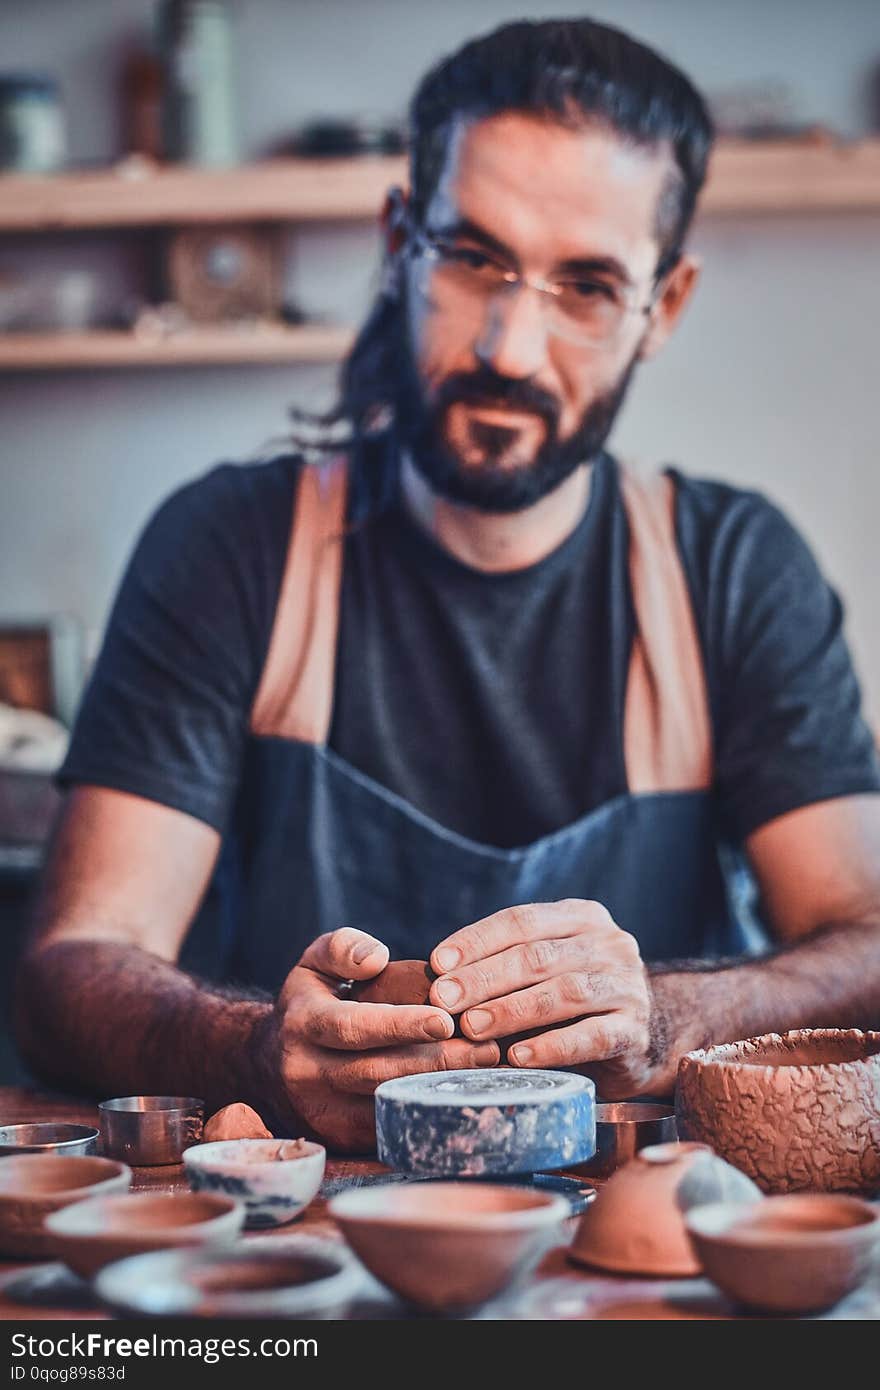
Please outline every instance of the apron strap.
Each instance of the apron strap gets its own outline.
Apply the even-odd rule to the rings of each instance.
[[[251,732],[322,745],[327,740],[332,714],[344,536],[348,486],[347,459],[341,456],[323,465],[302,467],[298,480],[290,539],[267,657],[251,713]]]
[[[629,790],[634,793],[700,790],[711,786],[713,765],[712,734],[705,674],[694,614],[676,542],[674,481],[664,473],[644,479],[621,467],[622,492],[630,529],[629,570],[637,626],[628,673],[624,711],[624,754]]]
[[[623,468],[619,471],[630,531],[629,568],[637,628],[630,659],[624,707],[624,756],[630,792],[707,789],[712,779],[712,736],[705,676],[695,621],[675,538],[674,483],[664,474],[646,480]],[[267,657],[251,713],[252,733],[323,745],[328,738],[332,713],[348,484],[347,460],[341,456],[324,465],[303,467],[299,476],[291,534]]]

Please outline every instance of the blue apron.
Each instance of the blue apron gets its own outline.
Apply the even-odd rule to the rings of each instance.
[[[765,939],[756,914],[754,888],[741,857],[719,839],[712,789],[712,735],[700,648],[675,538],[673,482],[665,475],[647,482],[623,472],[621,482],[629,529],[629,568],[636,625],[623,722],[628,791],[575,822],[524,847],[505,849],[479,843],[444,827],[339,757],[326,743],[331,717],[347,490],[346,464],[341,460],[301,472],[285,572],[263,678],[255,701],[240,793],[216,876],[227,945],[226,974],[275,992],[310,940],[345,923],[353,924],[387,943],[393,958],[424,958],[450,932],[511,905],[574,897],[600,900],[620,926],[636,936],[646,961],[735,955],[760,949]]]

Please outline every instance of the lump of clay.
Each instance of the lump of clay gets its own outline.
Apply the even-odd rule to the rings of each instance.
[[[202,1138],[202,1142],[210,1142],[243,1138],[269,1138],[273,1137],[256,1111],[244,1103],[233,1103],[223,1108],[210,1117],[204,1127]]]
[[[371,980],[357,984],[353,996],[360,1002],[374,1003],[420,1005],[428,1003],[429,991],[435,977],[427,962],[420,960],[391,961],[380,974]]]

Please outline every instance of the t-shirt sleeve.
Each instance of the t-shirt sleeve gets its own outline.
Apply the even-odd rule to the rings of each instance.
[[[223,465],[178,491],[158,508],[137,543],[115,600],[101,650],[81,703],[66,759],[58,775],[59,786],[86,783],[122,790],[151,799],[199,818],[223,832],[238,783],[252,704],[268,645],[284,559],[284,537],[289,527],[292,481],[266,503],[252,473],[235,465]]]
[[[844,633],[844,611],[839,597],[825,579],[808,545],[787,518],[763,496],[707,484],[682,499],[679,516],[686,546],[689,529],[691,568],[702,597],[702,623],[715,735],[716,787],[724,823],[738,842],[767,821],[808,804],[836,797],[880,790],[880,775],[874,738],[863,717],[859,685]],[[710,525],[699,527],[696,514],[701,510],[714,512]],[[702,544],[693,538],[702,530]]]

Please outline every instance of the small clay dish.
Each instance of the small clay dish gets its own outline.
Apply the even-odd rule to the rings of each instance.
[[[244,1205],[233,1198],[212,1194],[138,1192],[96,1198],[70,1205],[47,1216],[43,1225],[51,1238],[53,1254],[81,1276],[89,1278],[104,1265],[131,1255],[164,1248],[230,1242],[240,1233],[244,1219]]]
[[[596,1124],[596,1152],[593,1158],[571,1170],[583,1176],[606,1177],[631,1160],[645,1147],[676,1141],[677,1137],[676,1121],[674,1108],[660,1103],[644,1101],[598,1103],[595,1110]]]
[[[71,1123],[39,1122],[0,1126],[0,1156],[27,1153],[47,1153],[59,1156],[97,1155],[99,1132],[95,1127]]]
[[[124,1315],[156,1317],[253,1318],[321,1319],[343,1317],[365,1281],[363,1272],[341,1242],[299,1235],[249,1239],[231,1248],[164,1251],[135,1256],[109,1265],[97,1275],[94,1286],[99,1298]]]
[[[204,1119],[204,1102],[198,1098],[171,1096],[132,1096],[105,1100],[99,1107],[104,1153],[136,1166],[158,1166],[179,1163],[184,1149],[201,1140]]]
[[[809,1313],[828,1308],[857,1287],[869,1271],[880,1239],[880,1208],[857,1197],[813,1193],[773,1196],[753,1205],[732,1205],[721,1201],[692,1209],[685,1217],[686,1227],[706,1274],[728,1297],[745,1306],[775,1313]]]
[[[193,1191],[220,1192],[243,1200],[246,1212],[245,1225],[253,1230],[287,1224],[302,1213],[319,1190],[324,1175],[326,1151],[322,1145],[301,1139],[292,1140],[245,1138],[204,1144],[184,1150],[183,1159],[186,1176]]]
[[[644,1148],[635,1158],[615,1172],[601,1187],[595,1200],[582,1215],[568,1254],[574,1262],[617,1273],[688,1277],[699,1273],[699,1261],[684,1226],[684,1213],[694,1205],[722,1200],[753,1202],[762,1195],[754,1183],[703,1145],[694,1143],[670,1143]]]
[[[684,1055],[678,1065],[676,1107],[680,1137],[703,1142],[748,1174],[766,1193],[846,1191],[868,1194],[880,1190],[880,1145],[877,1140],[877,1097],[880,1092],[880,1033],[857,1030],[805,1029],[719,1045]]]
[[[43,1228],[43,1217],[68,1205],[95,1196],[104,1196],[127,1190],[131,1179],[130,1169],[124,1164],[100,1157],[88,1156],[59,1157],[52,1154],[26,1153],[0,1159],[0,1254],[17,1258],[50,1257],[52,1252],[51,1239]]]
[[[562,1225],[571,1210],[565,1198],[538,1190],[497,1184],[437,1181],[394,1184],[346,1191],[330,1199],[328,1209],[359,1257],[375,1276],[410,1303],[433,1312],[458,1312],[474,1307],[500,1292],[526,1271],[550,1245],[563,1241]]]

